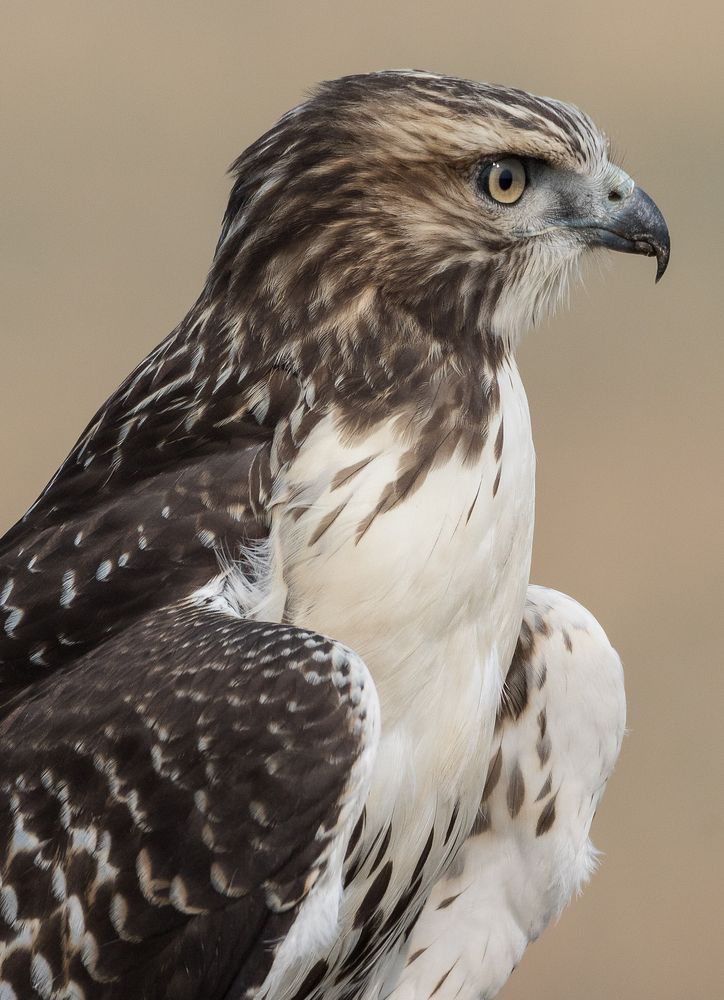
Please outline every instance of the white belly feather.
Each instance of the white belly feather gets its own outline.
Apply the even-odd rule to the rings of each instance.
[[[500,408],[492,417],[484,447],[475,463],[466,463],[456,451],[447,462],[431,469],[414,492],[375,518],[361,536],[358,529],[375,509],[385,488],[397,478],[401,457],[410,446],[409,421],[402,432],[392,420],[349,443],[338,430],[332,414],[318,422],[274,491],[271,539],[273,579],[259,615],[316,630],[350,646],[365,662],[375,682],[380,702],[382,730],[368,798],[361,854],[368,850],[391,821],[392,830],[385,854],[394,861],[386,897],[392,904],[409,888],[412,875],[428,838],[433,837],[417,901],[420,905],[472,825],[482,793],[500,693],[520,629],[529,577],[534,511],[534,457],[527,400],[516,366],[508,361],[499,372]],[[371,859],[353,879],[343,895],[337,939],[328,958],[329,969],[337,967],[359,934],[351,933],[355,913],[375,873]],[[373,999],[392,967],[401,940],[391,940],[361,995]],[[290,996],[305,973],[302,961],[278,997]],[[344,995],[343,983],[323,985],[324,996]],[[334,482],[342,469],[359,468],[345,483]],[[502,456],[494,445],[502,419],[504,426]],[[444,844],[445,832],[454,814],[455,834]]]
[[[476,464],[466,466],[456,452],[448,463],[432,469],[417,490],[392,509],[377,516],[359,540],[356,529],[374,509],[386,485],[396,478],[400,457],[407,446],[393,425],[385,424],[363,439],[345,445],[330,416],[319,423],[304,443],[278,496],[273,531],[277,550],[283,554],[287,619],[338,639],[353,648],[365,661],[377,686],[382,715],[382,734],[368,802],[366,832],[370,838],[394,813],[396,830],[405,843],[393,878],[405,885],[433,823],[440,823],[459,804],[461,823],[472,820],[480,798],[502,683],[518,636],[529,578],[534,506],[534,459],[527,402],[517,369],[511,364],[499,373],[501,407],[491,422],[485,446]],[[343,487],[331,488],[336,473],[370,459]],[[505,422],[501,461],[495,456],[495,440],[501,418]],[[315,541],[320,524],[343,505],[340,513]],[[492,491],[499,467],[500,479],[495,496]]]

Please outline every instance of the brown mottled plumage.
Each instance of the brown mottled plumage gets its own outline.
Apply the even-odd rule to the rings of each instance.
[[[533,503],[533,457],[525,398],[512,355],[519,335],[558,295],[582,251],[596,244],[656,256],[661,274],[668,259],[668,235],[655,205],[608,159],[606,142],[589,118],[570,106],[515,90],[421,73],[392,72],[345,78],[325,85],[241,154],[216,253],[204,290],[184,320],[103,405],[38,500],[0,543],[0,1000],[241,1000],[372,1000],[391,989],[417,915],[472,829],[480,800],[492,802],[507,761],[491,753],[495,716],[501,741],[545,693],[545,664],[532,676],[536,633],[548,638],[546,619],[525,622],[512,666],[528,580]],[[551,775],[538,793],[516,759],[504,795],[509,820],[522,823],[535,790],[539,843],[555,820]],[[513,156],[528,185],[518,203],[496,201],[484,185],[492,164]],[[545,709],[538,717],[538,744],[550,755]],[[494,815],[486,812],[473,831],[483,836]]]

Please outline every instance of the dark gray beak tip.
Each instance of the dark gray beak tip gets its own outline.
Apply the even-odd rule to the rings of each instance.
[[[670,257],[670,238],[666,221],[654,201],[641,188],[636,187],[628,202],[623,205],[616,223],[618,229],[634,243],[640,253],[656,257],[657,265],[655,283],[659,282],[667,269]]]
[[[657,269],[655,279],[655,283],[658,284],[667,269],[670,257],[670,246],[667,238],[667,242],[665,246],[659,246],[654,248],[654,254],[657,260]]]

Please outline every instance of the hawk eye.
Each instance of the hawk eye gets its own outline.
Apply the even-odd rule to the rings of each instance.
[[[498,203],[509,205],[518,201],[523,193],[527,182],[525,167],[520,159],[511,157],[488,163],[481,171],[478,178],[478,185],[485,195]]]

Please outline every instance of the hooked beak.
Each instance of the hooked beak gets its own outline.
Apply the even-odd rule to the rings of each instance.
[[[620,190],[614,191],[616,198],[609,197],[605,214],[595,220],[582,220],[573,224],[574,228],[580,229],[588,245],[605,247],[622,252],[655,256],[657,261],[656,283],[660,280],[668,265],[670,253],[670,239],[666,222],[653,200],[639,187],[633,185],[629,193],[621,194]]]

